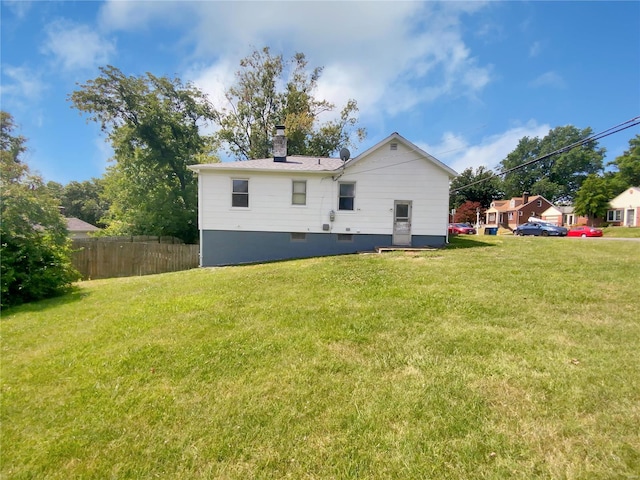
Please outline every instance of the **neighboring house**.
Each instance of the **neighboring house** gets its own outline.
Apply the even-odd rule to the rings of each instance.
[[[589,224],[589,219],[584,216],[579,216],[574,213],[574,206],[555,206],[553,205],[539,215],[541,219],[558,226],[585,225]]]
[[[640,226],[640,187],[632,187],[627,189],[619,195],[610,201],[610,207],[607,213],[606,221],[615,226]]]
[[[67,223],[67,229],[71,238],[88,238],[92,234],[100,230],[99,228],[95,226],[77,218],[73,217],[69,217],[65,219]]]
[[[274,158],[190,166],[198,175],[199,220],[201,266],[227,265],[370,251],[381,246],[442,246],[447,240],[449,182],[457,173],[395,132],[355,158],[348,160],[348,151],[340,152],[344,159],[306,156],[287,156],[283,126],[278,128],[278,133],[274,140]]]
[[[543,197],[539,195],[530,196],[526,191],[522,197],[515,197],[508,200],[496,200],[491,203],[489,208],[485,213],[485,224],[499,226],[513,230],[519,225],[527,222],[529,217],[540,217],[540,215],[553,205]]]

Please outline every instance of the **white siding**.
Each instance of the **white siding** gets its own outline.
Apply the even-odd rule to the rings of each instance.
[[[391,151],[388,143],[364,158],[360,159],[335,180],[326,174],[276,173],[243,171],[236,174],[229,172],[204,171],[200,173],[199,188],[200,196],[199,221],[201,230],[271,231],[276,232],[323,232],[322,224],[330,224],[333,233],[391,234],[393,227],[393,210],[394,200],[409,200],[413,201],[412,220],[412,235],[446,235],[449,179],[448,174],[418,153],[399,143],[397,151]],[[231,186],[233,178],[249,179],[249,208],[231,208]],[[338,185],[340,181],[356,183],[355,211],[338,211]],[[292,205],[292,181],[294,180],[307,180],[307,206]],[[329,214],[331,210],[335,211],[335,222],[329,222]]]

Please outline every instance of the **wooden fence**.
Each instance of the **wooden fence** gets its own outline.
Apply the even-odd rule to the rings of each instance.
[[[199,246],[174,243],[174,239],[163,237],[99,237],[93,238],[72,239],[73,246],[72,263],[81,274],[83,279],[96,279],[118,277],[146,275],[185,270],[198,267],[199,263]]]

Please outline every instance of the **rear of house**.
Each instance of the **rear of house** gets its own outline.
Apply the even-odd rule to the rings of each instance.
[[[201,266],[228,265],[368,251],[380,246],[442,246],[447,238],[449,181],[456,175],[454,171],[395,132],[373,147],[352,159],[341,158],[287,156],[286,151],[274,152],[274,158],[191,166],[198,174]],[[276,136],[273,145],[281,146],[283,141]]]

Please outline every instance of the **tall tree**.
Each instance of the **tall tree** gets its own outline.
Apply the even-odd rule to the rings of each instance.
[[[470,167],[466,169],[459,175],[452,180],[450,187],[450,208],[455,209],[467,201],[472,202],[478,202],[482,208],[488,208],[491,202],[495,199],[502,198],[501,181],[499,177],[495,176],[493,171],[480,165],[475,171]]]
[[[145,76],[126,76],[114,66],[100,67],[101,76],[82,85],[69,96],[74,107],[96,121],[108,135],[113,147],[115,164],[105,179],[110,185],[108,192],[112,202],[107,219],[120,233],[176,236],[187,242],[195,242],[197,238],[196,209],[196,180],[188,166],[198,163],[212,151],[212,140],[200,134],[200,127],[214,119],[214,113],[204,93],[190,84],[183,84],[180,80],[154,76],[148,72]],[[163,205],[162,210],[153,210],[156,205]],[[137,215],[137,211],[145,211],[144,215]],[[147,195],[139,195],[142,188]]]
[[[266,46],[261,50],[257,50],[240,62],[240,69],[236,74],[236,84],[227,90],[228,107],[217,112],[217,120],[221,127],[218,133],[218,138],[235,158],[242,160],[269,157],[272,144],[272,138],[277,124],[283,124],[286,128],[289,154],[328,156],[337,152],[343,147],[354,145],[355,141],[362,141],[366,135],[365,129],[356,128],[358,107],[355,100],[349,100],[336,119],[320,123],[322,113],[335,111],[336,106],[328,101],[316,99],[314,95],[323,68],[317,67],[310,71],[304,54],[296,53],[290,61],[285,62],[282,55],[273,55]]]
[[[45,298],[65,292],[79,276],[72,266],[70,258],[71,253],[69,240],[64,219],[59,213],[57,200],[51,196],[41,177],[32,173],[19,156],[26,150],[24,137],[14,134],[15,124],[10,114],[1,111],[0,190],[0,252],[2,259],[0,266],[0,303],[2,307]]]
[[[640,134],[629,140],[629,149],[613,161],[607,164],[616,167],[617,171],[613,173],[612,183],[614,187],[613,195],[616,196],[627,188],[640,186]]]
[[[597,142],[593,141],[578,147],[551,156],[506,174],[503,181],[504,193],[507,198],[521,195],[526,191],[532,194],[542,195],[552,202],[570,202],[588,175],[602,171],[605,150],[598,147]],[[543,139],[523,137],[514,151],[509,154],[500,164],[500,171],[510,170],[534,159],[543,157],[589,137],[592,133],[590,128],[580,130],[570,125],[554,128]]]
[[[587,177],[578,191],[574,203],[574,210],[575,214],[588,217],[592,226],[595,219],[604,217],[609,207],[609,201],[613,196],[610,188],[610,184],[604,177],[592,174]]]

